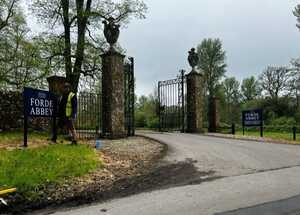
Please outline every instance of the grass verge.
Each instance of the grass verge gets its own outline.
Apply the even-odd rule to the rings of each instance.
[[[300,135],[298,134],[297,133],[298,137],[299,140],[293,141],[293,136],[292,132],[276,132],[264,131],[264,137],[269,138],[276,140],[283,140],[292,141],[296,143],[300,143]],[[245,134],[245,136],[260,137],[260,132],[258,131],[246,131]],[[243,132],[242,131],[238,131],[237,133],[236,131],[236,135],[243,136]]]
[[[0,150],[0,189],[10,187],[16,187],[19,193],[26,196],[30,195],[34,195],[35,191],[49,184],[63,182],[63,181],[72,177],[77,177],[82,176],[96,169],[97,167],[102,166],[102,163],[94,150],[85,145],[79,145],[75,146],[67,145],[54,145],[33,149],[6,151],[8,150]]]
[[[24,136],[22,131],[9,131],[5,132],[0,132],[0,144],[6,144],[17,143],[22,144]],[[28,136],[29,140],[34,139],[32,140],[40,139],[47,140],[45,139],[50,138],[51,135],[50,134],[46,132],[30,131],[28,134]]]

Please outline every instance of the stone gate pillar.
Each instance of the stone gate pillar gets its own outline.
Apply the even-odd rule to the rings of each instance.
[[[126,136],[125,127],[124,120],[125,122],[124,103],[124,58],[125,56],[113,50],[111,50],[102,55],[101,54],[103,67],[102,72],[102,128],[104,137],[111,138],[111,139],[122,138]]]
[[[208,131],[211,132],[217,132],[220,126],[219,106],[219,99],[216,97],[211,97],[213,98],[209,98],[209,111],[208,109],[209,126]]]
[[[203,87],[202,78],[201,74],[200,74],[193,70],[193,71],[189,73],[186,77],[187,77],[187,132],[190,133],[203,133]]]

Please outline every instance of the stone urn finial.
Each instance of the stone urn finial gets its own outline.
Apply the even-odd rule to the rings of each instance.
[[[107,41],[110,45],[110,50],[115,50],[114,47],[114,46],[117,42],[119,37],[120,31],[119,29],[120,25],[116,24],[116,20],[112,17],[107,18],[109,19],[103,21],[104,27],[104,35]]]
[[[189,52],[188,61],[189,63],[192,68],[192,72],[195,71],[195,67],[198,65],[199,61],[199,57],[197,53],[195,52],[195,48],[192,48]]]

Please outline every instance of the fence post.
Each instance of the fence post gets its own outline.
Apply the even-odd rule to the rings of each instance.
[[[297,129],[294,125],[293,130],[293,140],[296,141],[296,133]]]
[[[160,90],[161,92],[160,85],[161,82],[159,80],[158,85],[158,108],[157,106],[158,110],[157,110],[159,117],[159,132],[163,131],[162,130],[161,125],[162,122],[161,117],[161,94]]]
[[[232,135],[235,135],[235,123],[232,123]]]
[[[185,105],[184,90],[184,82],[185,70],[181,70],[181,83],[180,83],[182,88],[181,95],[182,103],[181,116],[182,114],[181,118],[182,122],[181,121],[182,125],[182,133],[186,132],[185,131]]]

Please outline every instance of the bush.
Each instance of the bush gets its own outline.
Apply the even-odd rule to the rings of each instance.
[[[147,121],[147,128],[156,129],[160,128],[159,127],[159,117],[150,117],[152,118],[148,118]]]
[[[135,127],[139,128],[143,128],[146,127],[146,114],[143,112],[141,112],[137,111],[135,115]]]

